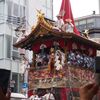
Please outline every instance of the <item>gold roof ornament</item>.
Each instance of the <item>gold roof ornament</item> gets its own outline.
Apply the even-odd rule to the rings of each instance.
[[[53,27],[50,23],[45,20],[45,15],[41,10],[37,10],[37,14],[38,20],[37,24],[40,23],[47,27],[48,27],[49,30],[53,29]]]
[[[35,28],[35,26],[32,26],[31,30],[34,30]]]
[[[44,14],[41,10],[37,10],[37,13],[38,21],[40,21],[44,19]]]
[[[85,29],[83,33],[84,37],[88,39],[89,38],[88,33],[89,35],[89,30],[87,29]]]

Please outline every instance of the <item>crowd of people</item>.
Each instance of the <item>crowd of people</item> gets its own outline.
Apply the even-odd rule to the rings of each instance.
[[[67,56],[68,56],[67,60],[69,65],[73,65],[87,68],[94,68],[95,64],[95,60],[94,57],[92,57],[84,53],[82,53],[79,51],[69,51]]]
[[[98,92],[99,94],[99,85],[97,85],[97,84],[93,82],[94,83],[88,83],[80,87],[79,92],[80,96],[80,100],[93,100],[93,99]],[[33,95],[32,95],[27,99],[30,100],[55,100],[55,98],[52,92],[51,92],[47,90],[45,95],[41,96],[39,96],[36,90],[33,90]],[[0,88],[0,100],[10,100],[11,98],[10,99],[11,93],[9,92],[8,91],[6,95],[5,95],[2,90],[2,88]]]
[[[54,65],[56,70],[58,70],[62,69],[65,64],[65,61],[67,61],[68,65],[72,65],[80,67],[88,68],[93,69],[95,65],[95,58],[92,56],[90,56],[86,54],[81,52],[82,51],[76,50],[71,50],[67,52],[67,57],[65,57],[66,54],[62,51],[59,49],[51,53],[50,52],[51,52],[49,48],[49,52],[50,53],[46,53],[46,52],[36,54],[36,66],[41,68],[41,66],[45,66],[49,64],[50,63],[50,59],[54,57],[53,61],[54,59]],[[51,49],[53,49],[52,47]]]
[[[47,89],[45,94],[44,95],[40,95],[40,94],[37,90],[33,90],[33,95],[29,97],[29,100],[55,100],[55,98],[51,90],[49,89]]]

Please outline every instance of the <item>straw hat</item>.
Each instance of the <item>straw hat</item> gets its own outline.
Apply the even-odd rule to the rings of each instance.
[[[70,19],[66,19],[65,22],[72,22],[72,20]]]
[[[51,47],[50,52],[54,52],[54,48],[52,48]]]

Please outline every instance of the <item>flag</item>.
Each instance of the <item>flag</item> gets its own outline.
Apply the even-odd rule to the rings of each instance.
[[[74,30],[75,34],[80,35],[80,33],[77,29],[75,25],[72,12],[71,7],[70,0],[62,0],[62,2],[59,14],[62,15],[63,20],[65,21],[67,19],[71,19],[72,21],[73,26],[74,24]]]

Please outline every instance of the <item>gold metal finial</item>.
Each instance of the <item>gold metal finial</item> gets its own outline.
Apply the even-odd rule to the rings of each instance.
[[[85,29],[83,33],[84,37],[89,38],[88,33],[89,35],[89,29]]]
[[[41,10],[37,10],[37,15],[38,19],[44,18],[44,14]]]

